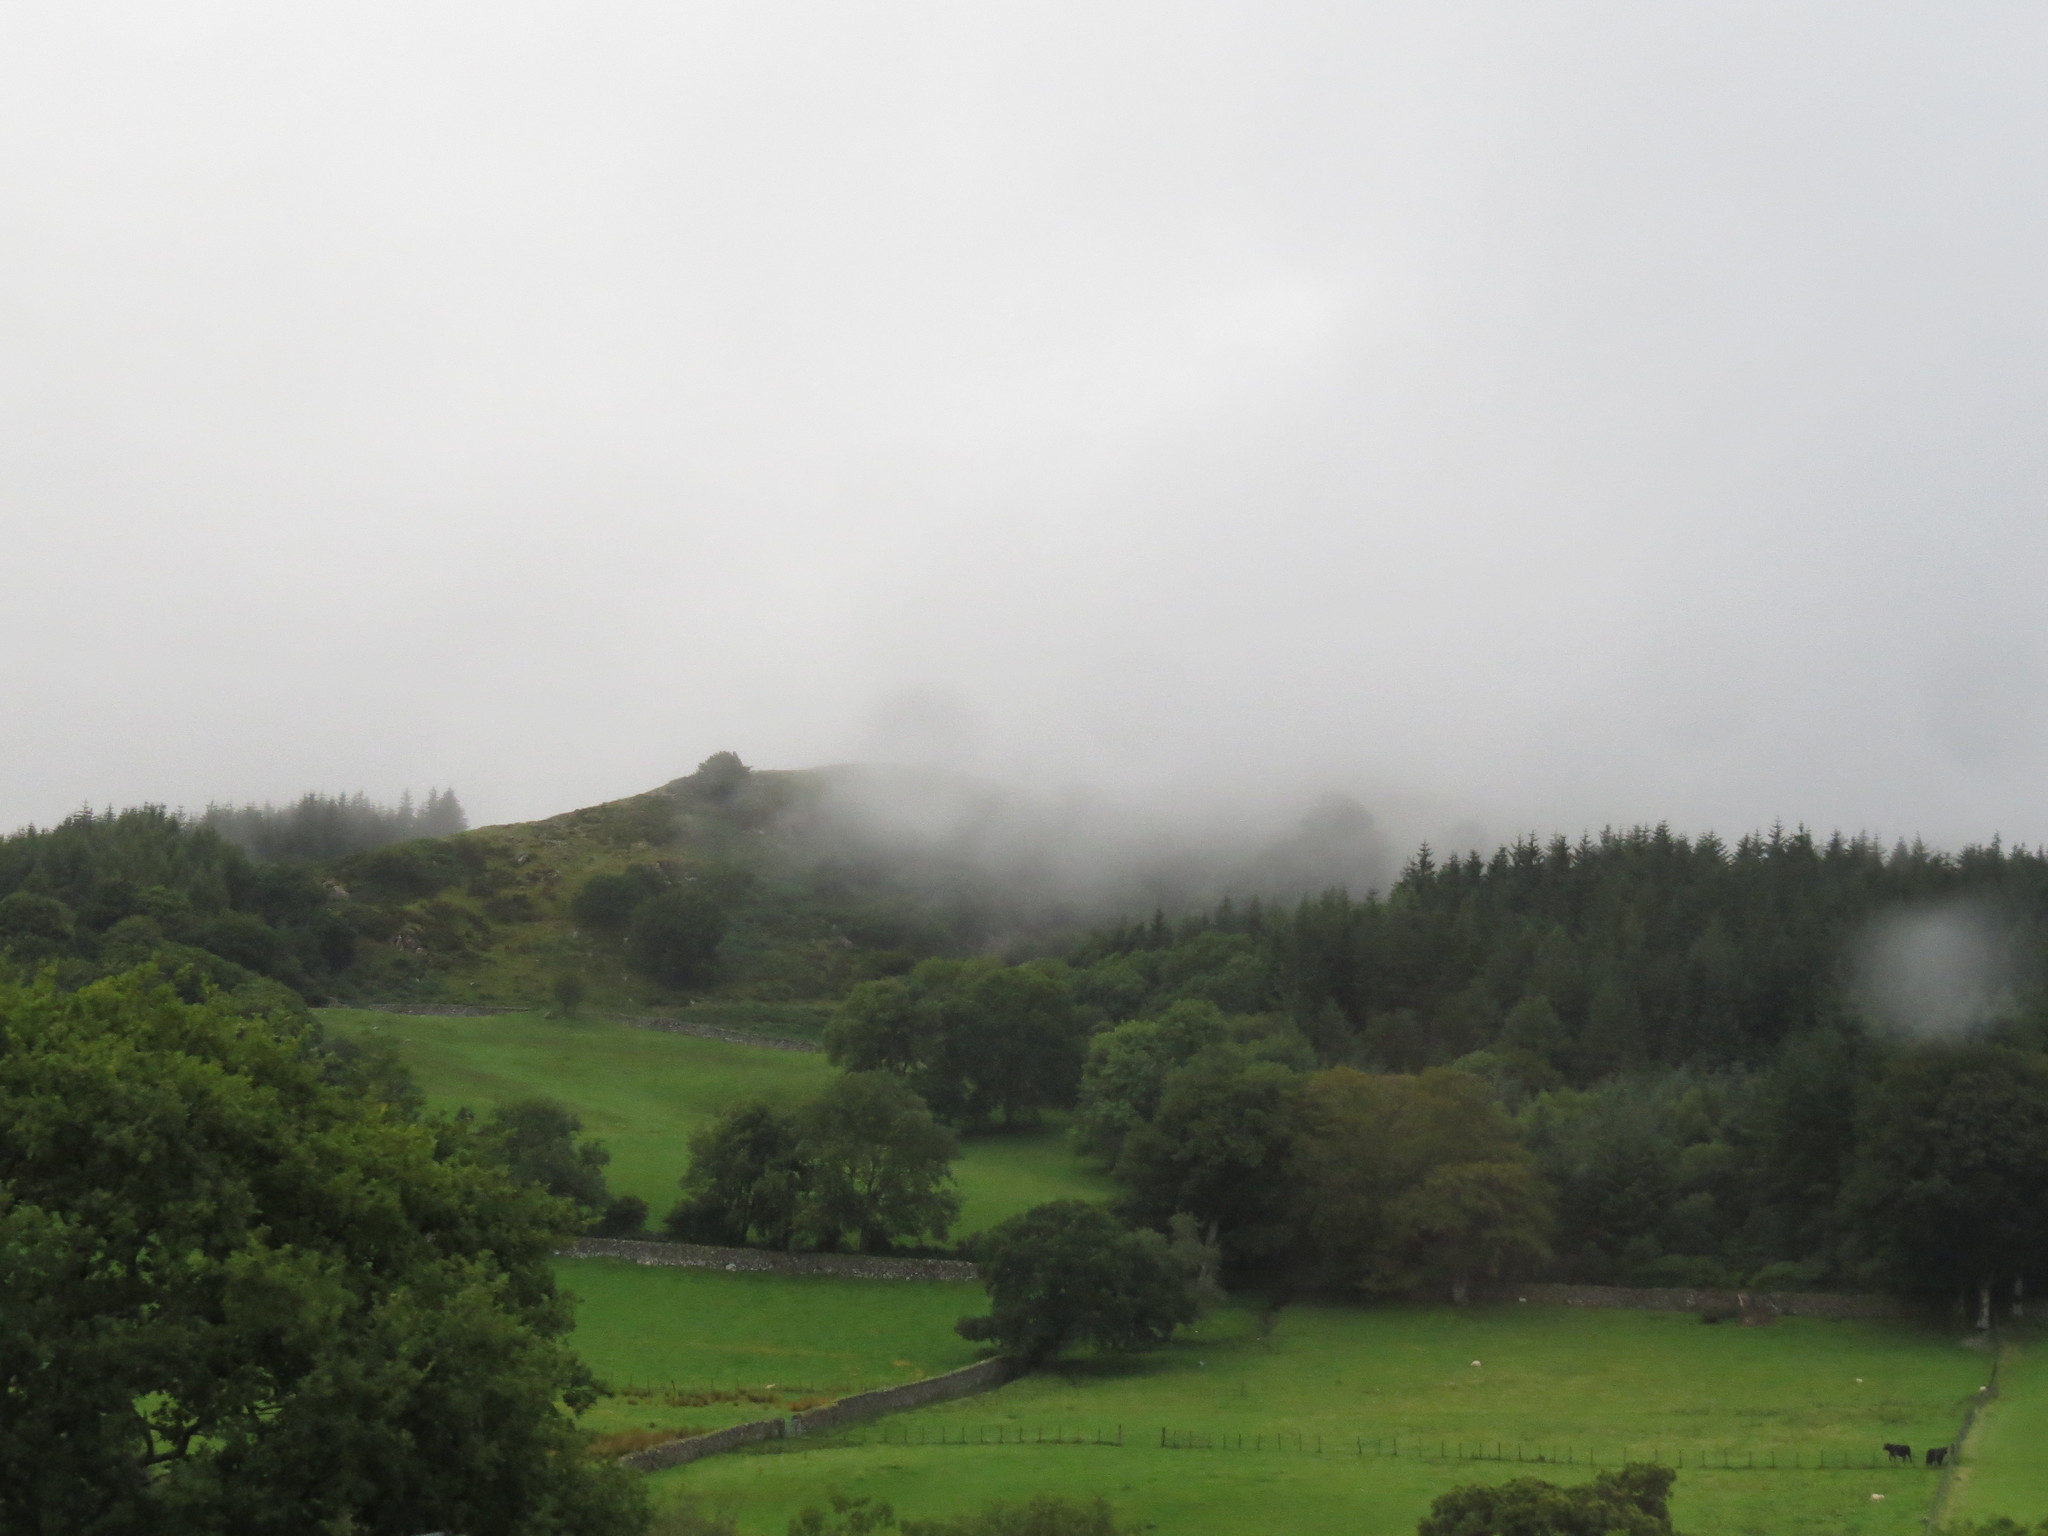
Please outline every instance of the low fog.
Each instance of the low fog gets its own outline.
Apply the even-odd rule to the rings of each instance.
[[[778,841],[811,868],[857,869],[914,892],[951,894],[951,905],[981,912],[986,944],[1033,943],[1072,928],[1210,908],[1224,900],[1292,903],[1299,895],[1340,888],[1358,893],[1389,888],[1398,876],[1404,856],[1363,805],[1331,794],[1304,808],[1254,796],[1230,808],[1177,803],[1152,807],[1117,797],[1076,793],[1056,798],[942,770],[842,764],[815,776],[819,788],[776,822]]]
[[[27,3],[0,18],[0,509],[10,581],[0,612],[0,825],[52,820],[82,803],[235,803],[450,783],[477,824],[534,817],[651,788],[728,747],[761,767],[880,762],[968,778],[1038,808],[979,837],[1128,842],[1209,839],[1231,865],[1296,836],[1347,879],[1375,878],[1421,837],[1456,846],[1645,820],[1734,834],[1778,821],[1935,841],[2048,839],[2042,395],[2048,360],[2048,11],[2014,4],[1314,4],[746,5]]]

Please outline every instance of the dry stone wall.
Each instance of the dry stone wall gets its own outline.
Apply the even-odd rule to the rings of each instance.
[[[620,1464],[637,1470],[650,1472],[689,1463],[707,1456],[783,1437],[785,1422],[782,1418],[741,1423],[712,1433],[667,1442],[620,1458]]]
[[[999,1387],[1021,1373],[1018,1367],[1008,1358],[997,1357],[947,1374],[899,1386],[855,1394],[830,1405],[793,1415],[785,1433],[792,1436],[814,1433],[890,1413],[972,1395]]]
[[[1699,1312],[1709,1310],[1737,1313],[1834,1318],[1897,1318],[1907,1314],[1903,1304],[1888,1297],[1826,1293],[1744,1292],[1707,1288],[1633,1288],[1547,1283],[1474,1285],[1473,1299],[1498,1303],[1526,1302],[1541,1305]]]
[[[826,1406],[791,1416],[750,1422],[707,1434],[673,1441],[619,1458],[620,1464],[641,1471],[656,1471],[765,1441],[813,1434],[890,1413],[971,1395],[999,1387],[1022,1372],[1011,1360],[998,1357],[936,1377],[858,1394]]]
[[[604,1257],[626,1259],[643,1265],[719,1269],[727,1271],[895,1280],[917,1280],[971,1283],[979,1278],[974,1264],[958,1260],[821,1253],[790,1253],[782,1251],[624,1239],[583,1238],[561,1252],[567,1257]]]

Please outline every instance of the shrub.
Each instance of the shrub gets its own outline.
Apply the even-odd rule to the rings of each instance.
[[[1670,1468],[1633,1462],[1615,1472],[1599,1473],[1590,1483],[1567,1487],[1528,1477],[1497,1485],[1470,1485],[1450,1490],[1436,1499],[1428,1516],[1418,1525],[1418,1536],[1553,1536],[1674,1536],[1667,1503],[1676,1473]]]
[[[590,877],[580,888],[570,904],[571,913],[580,923],[605,933],[616,934],[624,930],[641,902],[670,888],[659,869],[652,865],[635,865],[618,874],[600,874]]]
[[[611,1200],[593,1228],[593,1235],[610,1238],[637,1238],[645,1234],[649,1207],[644,1199],[631,1195],[621,1195]]]
[[[626,944],[629,961],[638,971],[668,986],[682,986],[700,980],[708,970],[724,934],[725,916],[718,904],[705,893],[681,888],[647,898],[634,909],[627,928]]]

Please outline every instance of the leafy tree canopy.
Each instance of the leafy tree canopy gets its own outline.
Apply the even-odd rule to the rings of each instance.
[[[670,1235],[682,1241],[787,1247],[794,1239],[801,1197],[808,1183],[796,1118],[761,1102],[731,1107],[689,1137],[690,1166],[681,1183],[684,1198],[665,1220]]]
[[[797,1226],[815,1242],[835,1247],[843,1235],[854,1235],[862,1252],[886,1252],[894,1243],[924,1237],[944,1238],[959,1214],[960,1200],[953,1188],[951,1165],[959,1150],[956,1135],[936,1121],[918,1096],[892,1075],[875,1072],[845,1073],[798,1113],[799,1153],[805,1172],[805,1186],[798,1205]]]
[[[933,959],[917,965],[907,976],[871,980],[854,986],[829,1026],[824,1042],[833,1062],[853,1071],[886,1071],[899,1075],[946,1121],[968,1127],[1031,1121],[1041,1108],[1072,1103],[1081,1068],[1087,1018],[1077,1006],[1067,968],[1057,962],[1007,966],[991,959],[968,961]]]
[[[1044,1363],[1074,1344],[1128,1352],[1166,1343],[1176,1328],[1194,1320],[1197,1312],[1191,1284],[1194,1276],[1156,1232],[1127,1230],[1109,1214],[1080,1200],[1047,1203],[1000,1223],[981,1238],[976,1257],[992,1303],[989,1316],[964,1318],[958,1329],[967,1338],[992,1340],[1003,1350],[1033,1364]]]
[[[1868,1107],[1862,1152],[1851,1178],[1850,1201],[1893,1280],[1907,1289],[1950,1294],[2048,1270],[2048,1057],[1979,1043],[1926,1047],[1903,1054],[1877,1088]]]
[[[0,991],[0,1525],[29,1533],[298,1533],[317,1526],[399,1536],[435,1529],[582,1536],[638,1531],[645,1515],[634,1487],[582,1457],[571,1415],[596,1395],[588,1373],[557,1341],[571,1323],[547,1261],[578,1212],[491,1164],[459,1126],[414,1124],[363,1066],[322,1052],[310,1025],[288,1014],[249,1018],[218,998],[189,1003],[141,973],[62,993],[48,983]]]
[[[610,1200],[603,1171],[611,1159],[608,1150],[596,1139],[578,1139],[583,1126],[580,1118],[558,1101],[543,1097],[532,1097],[497,1106],[490,1111],[482,1127],[481,1142],[518,1181],[537,1185],[555,1197],[570,1201],[592,1218],[606,1208]]]

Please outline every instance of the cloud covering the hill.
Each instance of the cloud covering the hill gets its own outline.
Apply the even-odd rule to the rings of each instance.
[[[1648,818],[1737,832],[1778,819],[1941,839],[2048,839],[2048,645],[2039,622],[2048,270],[2048,13],[2016,4],[1089,3],[688,6],[431,0],[281,10],[240,0],[31,4],[0,20],[0,494],[12,580],[0,614],[0,705],[9,721],[0,824],[56,818],[80,802],[251,800],[453,783],[478,822],[524,818],[647,788],[727,746],[770,767],[865,758],[931,764],[1203,819],[1235,801],[1290,808],[1350,795],[1392,836],[1471,841]]]

